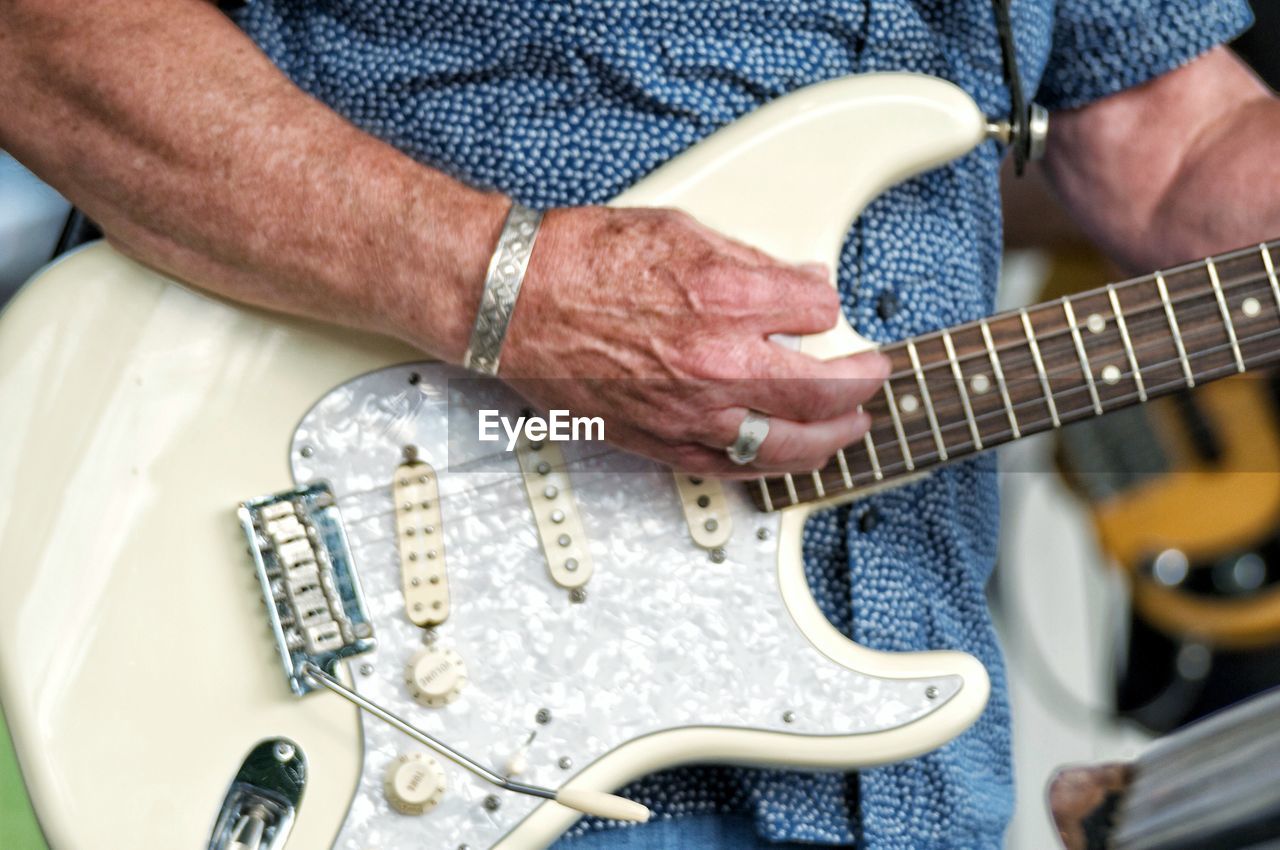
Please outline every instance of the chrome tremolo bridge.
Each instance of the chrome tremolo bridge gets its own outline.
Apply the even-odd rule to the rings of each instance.
[[[268,616],[291,689],[300,696],[314,689],[314,683],[302,673],[310,664],[327,671],[335,660],[370,651],[376,643],[336,501],[328,482],[322,482],[245,502],[237,510],[264,595]]]

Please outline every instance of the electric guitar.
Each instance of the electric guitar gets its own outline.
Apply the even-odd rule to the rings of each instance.
[[[645,812],[607,793],[644,774],[680,763],[723,762],[841,771],[910,758],[956,737],[983,711],[989,683],[981,664],[961,652],[882,654],[849,642],[823,618],[805,582],[799,546],[806,514],[1015,439],[1276,359],[1280,293],[1266,246],[887,346],[895,372],[871,404],[875,430],[818,470],[737,484],[684,476],[594,442],[521,441],[512,452],[476,440],[481,410],[517,417],[523,403],[496,382],[477,380],[394,342],[229,304],[161,278],[99,244],[60,260],[20,293],[0,326],[0,695],[35,807],[54,847],[359,847],[544,848],[585,812],[640,819]],[[992,132],[973,100],[948,82],[889,73],[829,81],[779,99],[700,143],[616,199],[616,204],[677,206],[723,232],[793,262],[836,259],[852,218],[884,187],[968,152]],[[871,346],[845,325],[797,342],[802,351],[828,358]]]

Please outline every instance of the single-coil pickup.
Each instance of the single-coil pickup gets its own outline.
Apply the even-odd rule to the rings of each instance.
[[[393,484],[403,597],[409,619],[420,627],[439,625],[448,618],[450,605],[438,477],[433,468],[424,461],[413,459],[400,466],[396,471]]]
[[[692,538],[697,545],[709,550],[723,547],[728,541],[732,530],[731,517],[722,485],[717,479],[705,478],[675,473],[674,478],[685,517]]]
[[[550,576],[557,585],[567,589],[580,588],[589,581],[593,569],[585,532],[580,518],[562,451],[555,443],[546,440],[534,442],[522,437],[516,448],[516,455],[522,471],[525,487]]]

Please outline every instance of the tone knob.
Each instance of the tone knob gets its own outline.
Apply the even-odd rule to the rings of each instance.
[[[422,752],[415,752],[401,755],[389,765],[384,780],[384,791],[387,801],[396,811],[406,815],[420,815],[436,807],[445,792],[445,778],[442,768],[435,759]]]
[[[466,667],[460,656],[452,650],[432,646],[424,649],[414,656],[407,669],[406,678],[409,689],[415,700],[428,707],[442,707],[456,699],[467,681]]]

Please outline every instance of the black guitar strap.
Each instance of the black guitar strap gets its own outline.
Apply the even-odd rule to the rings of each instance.
[[[1022,176],[1027,162],[1041,157],[1043,151],[1044,139],[1047,132],[1047,114],[1043,108],[1027,100],[1023,89],[1011,19],[1011,0],[992,0],[996,19],[996,27],[1002,55],[1004,79],[1010,94],[1009,138],[1008,143],[1014,158],[1016,175]]]

